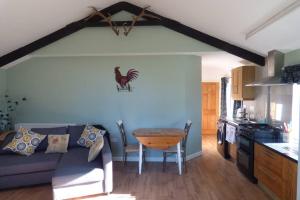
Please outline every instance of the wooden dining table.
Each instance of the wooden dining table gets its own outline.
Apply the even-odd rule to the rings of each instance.
[[[180,142],[186,135],[185,131],[183,129],[171,128],[141,128],[133,131],[133,135],[136,137],[139,142],[139,173],[140,175],[142,171],[143,153],[143,144],[145,147],[162,150],[166,150],[172,147],[177,145],[177,153],[178,165],[179,175],[183,174],[182,173],[181,159],[181,146]]]

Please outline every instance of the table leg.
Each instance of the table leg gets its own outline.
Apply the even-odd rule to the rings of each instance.
[[[181,175],[182,174],[182,170],[181,165],[182,164],[181,161],[181,145],[180,141],[177,145],[177,153],[178,163],[179,175]]]
[[[141,174],[142,170],[143,155],[143,147],[142,143],[139,143],[139,174]]]

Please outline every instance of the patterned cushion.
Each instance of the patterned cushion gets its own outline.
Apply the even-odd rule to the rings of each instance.
[[[80,138],[82,133],[85,128],[85,125],[77,125],[73,126],[69,126],[68,129],[68,134],[70,134],[69,146],[70,148],[74,147],[78,147],[79,146],[77,142],[79,138]]]
[[[35,151],[35,150],[39,145],[45,138],[46,136],[31,131],[25,128],[20,128],[15,135],[12,141],[3,148],[5,150],[9,150],[19,154],[28,156],[33,154]]]
[[[68,127],[55,127],[51,128],[32,128],[31,131],[44,135],[62,135],[67,133],[67,131]],[[48,140],[46,136],[46,139],[42,141],[42,142],[38,147],[36,150],[37,151],[45,151],[47,149],[48,145]]]
[[[69,139],[70,134],[66,134],[64,135],[48,135],[48,145],[47,149],[45,153],[66,153],[67,151]]]
[[[89,125],[87,125],[83,131],[80,137],[77,142],[80,146],[86,147],[88,148],[92,146],[95,142],[98,136],[102,136],[106,133],[105,132],[104,130],[101,130]]]
[[[90,162],[94,160],[95,160],[96,156],[97,157],[104,145],[104,139],[102,135],[98,136],[95,142],[90,148],[88,158],[88,162]]]

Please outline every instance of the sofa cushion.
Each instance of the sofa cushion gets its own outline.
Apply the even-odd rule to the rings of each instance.
[[[37,152],[31,156],[27,157],[19,155],[14,154],[2,155],[0,157],[0,176],[13,175],[21,174],[26,173],[33,173],[37,172],[55,170],[58,164],[61,154],[45,154],[42,152]]]
[[[45,138],[47,136],[36,133],[25,128],[20,128],[15,135],[12,141],[4,147],[4,150],[9,150],[19,154],[28,156],[32,155],[35,151],[35,150]]]
[[[45,153],[67,153],[68,146],[69,140],[69,134],[65,134],[63,135],[48,135],[48,145],[47,149]]]
[[[96,182],[104,180],[104,175],[101,156],[98,156],[93,162],[88,162],[89,149],[81,147],[76,147],[78,148],[73,148],[69,149],[68,153],[62,155],[62,157],[60,161],[52,179],[52,183],[53,187],[60,187],[74,185],[90,183]]]
[[[34,132],[45,135],[62,135],[67,133],[67,131],[68,127],[56,127],[54,128],[32,128],[31,130]],[[48,143],[48,138],[46,138],[46,139],[42,141],[42,143],[38,146],[37,151],[43,151],[47,149]]]
[[[81,135],[85,127],[85,125],[77,125],[75,126],[69,126],[68,129],[68,134],[70,134],[69,147],[79,147],[79,144],[78,146],[77,142]]]
[[[54,172],[54,176],[52,178],[52,185],[54,188],[70,186],[85,184],[88,184],[103,181],[104,179],[104,174],[103,169],[99,168],[95,168],[86,166],[74,166],[70,168],[59,168]]]
[[[81,136],[77,142],[80,146],[86,147],[88,148],[92,146],[95,142],[97,138],[103,136],[105,133],[105,131],[100,129],[95,128],[94,126],[88,125],[87,125],[83,131],[81,135]]]
[[[104,145],[104,140],[103,136],[99,136],[101,137],[98,137],[96,141],[90,148],[88,156],[88,162],[91,162],[96,159],[96,158],[99,154]]]
[[[8,150],[4,150],[3,148],[13,140],[11,139],[13,139],[16,132],[13,132],[9,134],[5,137],[4,141],[0,142],[0,155],[5,154],[14,154],[14,153]]]
[[[94,168],[102,168],[102,158],[100,154],[94,161],[90,162],[88,162],[88,159],[89,149],[82,147],[77,147],[75,148],[70,148],[66,154],[63,154],[58,165],[58,169],[61,168],[71,168],[75,166],[84,166]]]

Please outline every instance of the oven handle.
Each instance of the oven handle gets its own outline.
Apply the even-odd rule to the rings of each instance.
[[[238,151],[238,153],[246,156],[249,156],[250,154],[244,150],[239,148]]]
[[[240,141],[242,137],[243,139],[248,141],[250,145],[251,141],[251,139],[243,135],[239,134],[237,136],[237,146],[239,150],[241,148],[241,144],[242,144]]]

